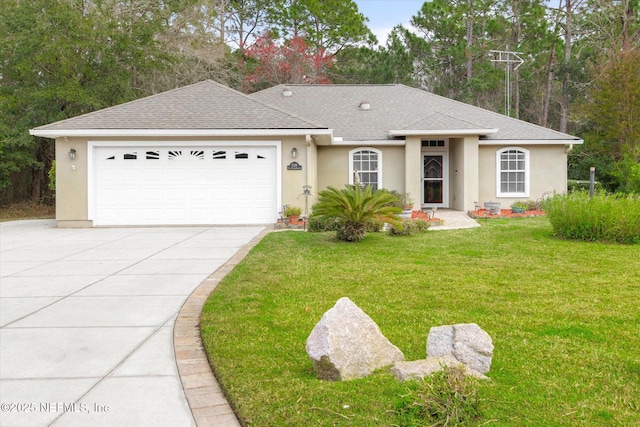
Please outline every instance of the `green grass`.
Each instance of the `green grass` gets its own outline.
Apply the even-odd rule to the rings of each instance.
[[[359,244],[337,242],[333,233],[270,233],[214,291],[203,310],[202,336],[217,377],[245,426],[391,426],[398,422],[393,405],[408,389],[383,369],[368,378],[344,382],[317,381],[305,350],[305,341],[317,321],[340,297],[347,296],[377,322],[385,336],[402,350],[408,360],[425,359],[426,337],[431,326],[475,322],[492,336],[495,347],[489,382],[479,385],[481,418],[477,425],[524,426],[565,426],[640,425],[640,246],[568,241],[554,238],[547,218],[493,220],[476,229],[432,232],[401,238],[380,233],[370,234]]]

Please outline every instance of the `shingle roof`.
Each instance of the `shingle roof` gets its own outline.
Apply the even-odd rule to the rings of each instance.
[[[576,137],[562,133],[453,100],[418,89],[402,85],[280,85],[252,94],[251,97],[303,117],[308,117],[334,130],[334,135],[347,140],[380,140],[389,139],[389,130],[419,130],[430,131],[452,129],[462,130],[469,129],[488,130],[498,128],[498,132],[486,135],[482,139],[491,140],[556,140],[579,141]],[[361,101],[368,101],[371,109],[365,110],[359,108]],[[283,96],[282,92],[285,87],[292,91],[291,96]]]
[[[324,127],[280,110],[276,107],[266,105],[256,98],[251,98],[239,92],[210,80],[206,80],[192,85],[161,93],[123,104],[35,128],[34,131],[45,130],[125,129],[176,129],[180,130],[203,129],[323,129]]]
[[[490,130],[491,128],[482,126],[465,120],[453,117],[442,113],[437,112],[424,117],[397,129],[410,130],[418,130],[422,129],[439,130],[447,130],[456,129],[460,130],[481,129]]]

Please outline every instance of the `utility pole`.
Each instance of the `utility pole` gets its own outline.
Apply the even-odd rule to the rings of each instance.
[[[511,68],[512,64],[516,63],[514,71],[518,69],[525,61],[520,56],[522,53],[510,51],[490,50],[490,52],[493,56],[491,62],[498,63],[506,63],[505,76],[505,115],[510,117],[511,101]]]

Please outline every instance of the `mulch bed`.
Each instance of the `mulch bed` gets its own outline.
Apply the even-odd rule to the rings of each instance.
[[[478,210],[470,211],[470,216],[475,219],[490,218],[514,218],[531,217],[544,216],[547,214],[541,210],[529,210],[524,213],[513,213],[511,209],[501,209],[499,214],[494,214],[490,213],[487,209],[480,209]]]
[[[436,217],[429,219],[428,215],[424,212],[420,211],[415,211],[415,209],[412,213],[411,219],[426,221],[427,222],[435,225],[439,224],[441,220],[440,219]]]

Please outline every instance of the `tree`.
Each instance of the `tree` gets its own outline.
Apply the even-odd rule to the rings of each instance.
[[[340,224],[337,233],[338,240],[357,242],[363,240],[368,225],[376,221],[390,224],[401,230],[402,226],[400,219],[395,215],[403,210],[393,204],[398,200],[391,192],[382,190],[373,191],[371,186],[366,186],[363,190],[359,185],[351,186],[347,185],[344,189],[339,190],[331,186],[320,192],[318,201],[313,208],[312,215],[321,220],[334,219]]]
[[[399,25],[390,33],[385,46],[376,48],[364,46],[347,48],[338,53],[331,77],[334,82],[341,83],[364,84],[380,84],[399,83],[411,86],[419,86],[418,77],[415,68],[413,58],[404,37],[411,34]]]
[[[254,36],[264,30],[266,24],[266,20],[269,0],[231,0],[231,5],[232,9],[229,19],[230,25],[227,32],[232,35],[231,39],[236,43],[240,51],[245,51],[249,45],[249,37]]]
[[[588,97],[580,108],[585,123],[584,146],[570,155],[570,172],[574,178],[585,179],[588,175],[588,167],[596,166],[599,179],[609,191],[640,192],[640,166],[640,103],[640,47],[627,51],[620,52],[613,61],[603,64],[597,69],[598,73],[588,93]]]
[[[272,36],[285,40],[289,40],[299,37],[304,38],[309,45],[317,49],[336,54],[346,47],[356,45],[361,42],[374,41],[375,37],[366,25],[367,19],[360,13],[354,1],[350,0],[275,0],[268,11],[268,19]]]
[[[167,11],[155,2],[88,1],[36,0],[5,0],[0,18],[0,81],[0,151],[0,189],[6,189],[11,183],[14,188],[23,188],[19,194],[13,192],[10,198],[18,200],[30,198],[38,200],[46,194],[46,174],[51,164],[53,153],[51,142],[28,136],[30,128],[92,111],[136,98],[144,93],[145,76],[152,70],[163,69],[168,63],[168,56],[156,37],[167,17]]]
[[[326,84],[331,82],[327,76],[327,70],[333,65],[333,55],[328,55],[322,50],[317,50],[310,47],[303,37],[295,37],[287,42],[278,45],[267,33],[258,39],[245,53],[248,59],[247,66],[253,69],[245,76],[245,91],[251,92],[284,83],[299,84],[305,83],[312,84]]]
[[[615,60],[602,66],[600,74],[595,80],[589,92],[588,102],[584,106],[587,120],[591,123],[592,134],[610,143],[611,147],[609,154],[616,159],[621,159],[626,153],[631,155],[640,161],[640,47],[632,50],[621,52]]]

